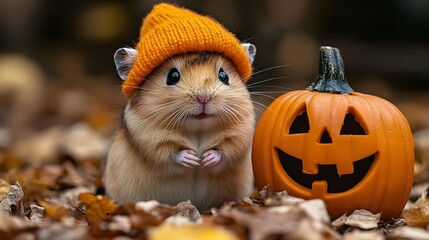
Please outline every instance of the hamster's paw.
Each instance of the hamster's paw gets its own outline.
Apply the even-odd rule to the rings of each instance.
[[[195,152],[191,150],[187,149],[183,150],[182,150],[177,154],[175,159],[177,163],[183,166],[190,168],[192,168],[201,164],[199,163],[201,159],[197,157]]]
[[[219,150],[215,150],[211,149],[212,150],[207,150],[203,155],[202,166],[203,168],[208,166],[212,166],[215,165],[220,162],[222,154],[223,153]]]

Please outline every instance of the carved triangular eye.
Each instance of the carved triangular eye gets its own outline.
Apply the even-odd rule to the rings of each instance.
[[[346,113],[343,125],[341,129],[340,135],[367,135],[367,133],[365,129],[355,116],[354,116],[352,112]]]
[[[305,106],[304,107],[300,112],[295,118],[291,124],[289,130],[289,134],[295,134],[304,133],[308,133],[310,129],[310,126],[308,117],[307,112]]]

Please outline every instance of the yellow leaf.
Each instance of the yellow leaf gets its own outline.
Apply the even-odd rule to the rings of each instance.
[[[237,240],[238,238],[230,232],[224,229],[219,227],[210,226],[202,226],[196,225],[192,226],[190,225],[180,226],[176,226],[169,224],[165,224],[161,226],[152,230],[149,234],[149,240],[162,240],[166,239],[185,240]]]
[[[10,190],[10,184],[6,181],[2,179],[0,179],[0,201],[1,201],[6,197]]]

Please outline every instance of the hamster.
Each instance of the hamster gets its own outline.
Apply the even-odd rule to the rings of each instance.
[[[201,211],[220,206],[227,201],[238,201],[249,195],[253,188],[253,176],[251,162],[251,148],[255,122],[254,108],[248,91],[232,62],[218,53],[210,52],[201,52],[177,55],[167,60],[150,73],[126,104],[122,113],[119,126],[116,132],[109,152],[104,175],[104,181],[106,192],[113,200],[121,204],[140,201],[153,200],[172,205],[189,199]],[[126,76],[138,53],[132,48],[121,48],[115,54],[115,61],[120,77]],[[256,52],[254,44],[241,44],[252,63]]]

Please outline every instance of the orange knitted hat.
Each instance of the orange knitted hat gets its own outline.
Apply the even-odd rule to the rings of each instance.
[[[189,52],[212,51],[217,52],[232,60],[244,82],[249,79],[252,71],[252,67],[247,55],[241,46],[239,40],[219,23],[210,17],[200,15],[192,11],[169,4],[163,3],[155,5],[144,21],[140,33],[140,39],[136,47],[138,54],[137,58],[127,77],[123,83],[122,88],[124,95],[130,98],[136,89],[150,72],[159,65],[172,56]]]

